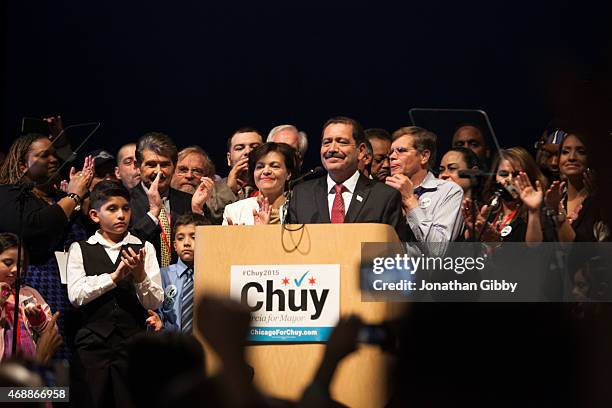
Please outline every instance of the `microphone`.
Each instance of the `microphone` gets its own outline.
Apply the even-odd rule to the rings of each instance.
[[[310,170],[303,174],[299,177],[289,182],[288,189],[291,190],[295,185],[304,180],[310,178],[314,178],[322,176],[325,174],[325,170],[320,166],[318,166],[313,169]]]
[[[489,203],[489,208],[491,209],[498,208],[500,204],[500,199],[504,194],[505,190],[503,186],[498,183],[497,183],[491,199]]]

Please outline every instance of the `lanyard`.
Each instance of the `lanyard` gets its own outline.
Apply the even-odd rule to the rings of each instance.
[[[162,239],[170,254],[171,253],[172,253],[170,242],[161,223],[161,221],[158,221],[161,228],[161,233]],[[167,217],[170,230],[171,230],[171,216],[170,214],[166,212],[166,217]]]
[[[497,226],[497,230],[500,231],[507,225],[511,223],[514,219],[516,216],[518,212],[518,208],[517,208],[504,219],[502,223]],[[503,213],[503,210],[500,210],[500,217]]]

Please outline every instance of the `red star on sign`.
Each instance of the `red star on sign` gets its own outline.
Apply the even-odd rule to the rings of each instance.
[[[309,284],[312,285],[316,284],[316,279],[314,277],[310,277],[312,278],[309,278]]]
[[[284,285],[288,285],[289,283],[289,279],[285,277],[285,278],[282,279],[282,284]]]

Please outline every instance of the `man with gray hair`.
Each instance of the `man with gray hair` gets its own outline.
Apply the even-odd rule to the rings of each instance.
[[[402,196],[402,203],[407,222],[418,242],[448,242],[456,239],[462,227],[461,205],[463,197],[463,189],[452,181],[447,181],[436,178],[431,171],[436,162],[437,137],[434,133],[419,127],[411,126],[401,128],[393,133],[392,138],[391,151],[389,155],[391,176],[386,178],[386,184],[398,190]]]
[[[300,168],[306,153],[308,146],[308,141],[306,133],[298,130],[295,126],[287,124],[285,125],[280,125],[273,128],[269,133],[266,142],[286,143],[297,150],[297,159],[298,168]]]
[[[201,182],[202,177],[207,177],[214,180],[215,171],[215,167],[212,161],[206,152],[199,146],[195,145],[182,149],[178,154],[178,160],[176,168],[171,181],[171,187],[190,194],[194,194]]]

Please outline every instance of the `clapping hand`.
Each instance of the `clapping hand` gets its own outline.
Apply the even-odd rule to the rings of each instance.
[[[584,186],[589,196],[593,196],[596,195],[597,191],[596,180],[594,172],[589,168],[587,168],[583,174],[583,180]]]
[[[539,180],[536,180],[536,184],[535,189],[532,185],[526,173],[521,171],[515,181],[515,184],[519,191],[520,198],[527,208],[531,211],[535,211],[539,210],[542,204],[543,198],[543,191]]]
[[[114,272],[113,272],[109,275],[115,284],[117,283],[124,278],[129,274],[130,270],[126,262],[122,259]]]
[[[565,181],[561,182],[559,181],[554,181],[546,192],[545,197],[545,206],[554,211],[555,213],[559,211],[562,196],[565,185]]]
[[[259,200],[259,211],[253,208],[253,213],[254,221],[255,225],[265,225],[269,223],[271,216],[272,207],[269,203],[268,197],[263,197],[263,199]]]
[[[497,230],[490,222],[487,222],[487,218],[489,206],[483,205],[479,211],[476,206],[476,221],[475,228],[477,236],[480,236],[481,240],[487,242],[496,242],[500,241],[501,237],[500,233]],[[462,206],[462,212],[466,226],[465,235],[466,240],[470,240],[471,238],[475,239],[478,237],[470,237],[474,228],[472,212],[472,206],[475,205],[470,198],[466,197],[463,201]]]
[[[81,171],[77,173],[74,167],[70,168],[69,179],[67,186],[65,180],[63,183],[66,187],[66,193],[73,193],[77,195],[82,199],[86,195],[94,175],[94,161],[91,156],[87,156],[84,161],[83,167]]]
[[[214,186],[214,182],[211,178],[207,177],[202,177],[201,182],[192,197],[191,204],[193,213],[203,214],[203,208],[206,202],[210,197]]]
[[[128,249],[122,251],[122,262],[124,262],[130,270],[134,278],[135,282],[140,283],[146,278],[146,272],[144,266],[146,251],[144,247],[140,249],[137,254],[130,246]]]

